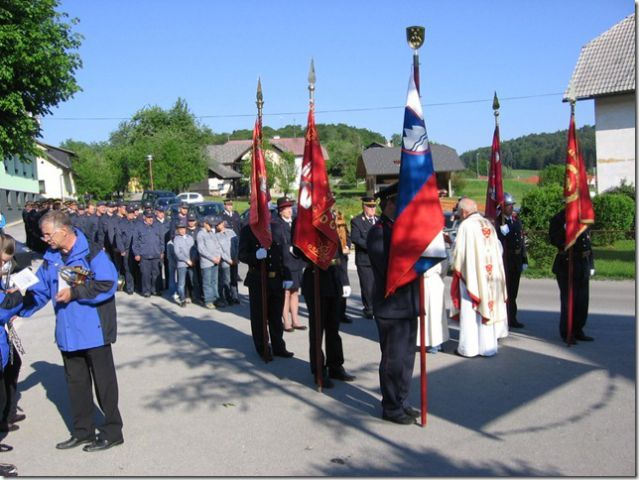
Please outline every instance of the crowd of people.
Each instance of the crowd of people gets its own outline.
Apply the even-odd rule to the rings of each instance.
[[[26,204],[23,215],[28,247],[42,254],[43,263],[36,273],[38,282],[26,291],[15,290],[11,283],[12,259],[16,247],[13,238],[0,232],[0,324],[0,355],[4,388],[0,385],[0,433],[15,430],[26,415],[18,413],[16,390],[21,361],[10,327],[14,316],[29,317],[51,301],[56,315],[56,342],[62,354],[73,419],[71,438],[56,445],[59,450],[84,445],[85,452],[99,451],[123,443],[122,421],[118,406],[118,384],[111,347],[117,336],[116,290],[147,297],[163,293],[183,307],[190,301],[211,310],[238,304],[239,261],[245,263],[252,338],[257,354],[266,362],[295,355],[287,349],[283,333],[308,329],[300,322],[300,290],[308,307],[309,368],[319,388],[332,388],[335,380],[351,382],[357,378],[346,370],[339,325],[353,321],[346,314],[346,302],[351,293],[347,267],[350,250],[355,248],[355,262],[360,285],[363,318],[374,318],[378,332],[381,352],[379,372],[383,419],[402,425],[411,425],[420,414],[408,401],[416,354],[417,320],[422,309],[426,318],[425,338],[429,353],[437,353],[450,338],[444,282],[449,261],[440,262],[415,280],[385,295],[397,192],[397,183],[372,196],[362,197],[362,212],[350,219],[350,232],[344,214],[334,211],[340,245],[326,270],[318,269],[294,244],[293,200],[283,197],[277,200],[277,213],[271,220],[272,245],[265,249],[248,224],[243,226],[231,200],[224,201],[224,214],[196,219],[185,202],[173,218],[168,219],[164,208],[115,202],[80,203],[45,200]],[[459,322],[459,340],[454,353],[463,357],[493,356],[511,328],[525,328],[517,318],[517,298],[521,273],[528,266],[522,225],[514,210],[515,199],[507,193],[501,214],[494,222],[479,213],[475,201],[461,197],[454,211],[459,225],[455,238],[442,233],[452,250],[451,317]],[[588,308],[588,281],[594,270],[588,229],[576,241],[574,332],[570,343],[594,340],[584,332]],[[560,336],[567,341],[568,272],[565,244],[565,218],[563,210],[552,218],[548,235],[558,251],[553,270],[557,276],[561,299]],[[105,418],[100,426],[94,424],[93,390]],[[420,282],[424,283],[424,295],[420,298]]]

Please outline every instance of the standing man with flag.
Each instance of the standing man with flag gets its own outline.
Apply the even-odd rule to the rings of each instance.
[[[575,99],[571,99],[571,122],[569,127],[564,194],[565,207],[550,220],[549,234],[551,242],[558,250],[553,266],[553,272],[556,276],[560,291],[561,308],[559,329],[561,338],[570,345],[580,341],[593,341],[594,339],[584,333],[588,312],[589,298],[589,278],[595,273],[589,229],[595,218],[587,184],[587,174],[579,148],[575,129],[574,110]]]
[[[383,199],[383,215],[378,224],[368,233],[367,246],[375,277],[375,290],[373,310],[379,333],[381,352],[380,372],[383,418],[399,424],[410,424],[420,413],[410,407],[407,402],[414,361],[417,329],[416,318],[420,318],[421,416],[422,427],[426,422],[425,316],[423,273],[446,257],[443,233],[444,219],[439,200],[437,185],[419,94],[419,60],[417,51],[424,41],[424,27],[408,27],[407,32],[408,43],[413,50],[413,66],[410,76],[404,122],[399,181],[396,185],[396,194],[389,188],[377,194]]]
[[[249,268],[245,278],[245,284],[249,290],[249,297],[251,329],[255,349],[265,362],[271,362],[273,355],[288,358],[293,356],[292,352],[287,351],[283,336],[283,327],[281,318],[284,300],[283,287],[288,283],[284,275],[282,246],[274,241],[270,228],[271,217],[268,205],[270,198],[267,179],[265,160],[261,145],[262,137],[262,111],[263,101],[261,83],[258,79],[257,103],[258,115],[254,129],[253,136],[249,223],[241,229],[239,242],[238,257],[241,262],[248,264]]]
[[[341,269],[338,249],[339,241],[335,219],[330,209],[335,202],[329,186],[328,177],[314,118],[314,102],[315,74],[312,60],[309,75],[309,89],[310,103],[298,201],[298,211],[293,234],[293,243],[309,261],[309,265],[305,270],[302,281],[302,291],[308,306],[309,318],[310,366],[319,390],[333,386],[330,378],[351,382],[355,377],[346,373],[343,367],[344,360],[341,339],[339,335],[340,307],[340,297],[349,297],[351,290],[347,277]],[[326,337],[326,357],[321,348],[324,332]]]

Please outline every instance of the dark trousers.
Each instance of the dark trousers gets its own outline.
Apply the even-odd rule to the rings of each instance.
[[[379,333],[381,353],[381,359],[379,369],[380,385],[382,396],[382,408],[385,415],[392,417],[403,415],[403,408],[407,407],[409,392],[415,361],[417,330],[417,318],[389,319],[375,317]]]
[[[589,288],[590,266],[589,261],[575,258],[573,268],[573,334],[582,334],[587,320],[589,304]],[[560,291],[560,300],[561,304],[560,323],[559,328],[561,337],[565,339],[567,332],[568,306],[568,273],[567,268],[562,268],[557,272],[556,276]]]
[[[373,314],[372,305],[374,282],[374,277],[372,267],[368,266],[357,265],[357,271],[360,284],[361,296],[363,306],[366,313]]]
[[[342,313],[341,311],[342,297],[321,297],[320,311],[321,325],[320,336],[318,342],[320,346],[320,359],[322,367],[331,370],[341,370],[344,363],[343,350],[341,338],[339,334],[339,325]],[[316,326],[315,303],[314,295],[309,295],[304,297],[308,307],[309,317],[309,325],[310,361],[311,372],[315,375],[316,369]],[[325,344],[326,356],[322,350],[321,346],[324,334],[326,335]]]
[[[71,352],[61,352],[63,360],[73,419],[73,436],[82,439],[95,436],[95,426],[93,420],[94,407],[92,385],[95,389],[98,404],[105,417],[104,424],[98,428],[99,432],[99,438],[114,441],[122,439],[122,420],[118,407],[118,387],[116,373],[110,344],[104,346]]]
[[[135,261],[133,255],[129,252],[126,256],[122,257],[123,263],[125,282],[125,290],[129,293],[133,293],[135,289],[135,280],[134,282],[135,274]]]
[[[268,321],[268,328],[270,335],[270,341],[273,352],[282,352],[287,349],[283,338],[283,330],[282,315],[284,300],[284,290],[280,288],[282,283],[281,279],[276,279],[275,284],[270,280],[267,287],[266,298]],[[254,344],[257,352],[261,355],[264,353],[264,336],[262,314],[262,289],[259,283],[255,282],[257,284],[249,286],[249,301],[250,307],[251,329]]]
[[[506,278],[507,296],[508,294],[507,305],[507,313],[509,326],[518,322],[517,315],[518,310],[517,305],[517,297],[520,283],[522,263],[520,258],[518,261],[514,256],[505,257],[504,263]]]
[[[18,352],[14,350],[14,356],[13,365],[9,361],[4,369],[0,369],[0,381],[2,382],[0,386],[0,410],[2,413],[2,417],[0,420],[0,428],[6,431],[8,425],[15,416],[17,408],[17,384],[19,371],[22,363]]]
[[[3,411],[2,420],[3,424],[6,421],[11,422],[15,417],[17,413],[17,406],[18,398],[17,389],[19,373],[22,363],[21,358],[17,350],[11,344],[10,347],[13,351],[13,363],[9,362],[6,366],[3,373],[4,387],[6,399],[6,403]]]
[[[140,261],[141,283],[141,291],[143,295],[147,294],[156,293],[156,287],[157,281],[160,271],[160,258],[155,258],[151,259],[142,257]]]

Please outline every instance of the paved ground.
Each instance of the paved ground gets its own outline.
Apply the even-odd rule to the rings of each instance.
[[[446,343],[446,353],[428,356],[428,423],[426,427],[395,425],[382,421],[377,372],[379,353],[375,323],[359,317],[341,329],[347,369],[359,377],[352,384],[337,382],[335,389],[316,392],[309,369],[307,332],[285,333],[285,341],[296,357],[263,364],[252,348],[245,288],[241,288],[242,304],[232,309],[211,312],[190,304],[185,310],[163,298],[145,298],[118,293],[119,335],[114,351],[119,377],[125,444],[101,453],[55,450],[54,444],[69,437],[69,406],[60,355],[53,341],[53,311],[48,306],[31,319],[20,320],[17,327],[27,352],[20,378],[21,406],[29,418],[2,441],[15,449],[0,455],[0,462],[15,463],[23,476],[194,476],[316,476],[358,476],[636,475],[636,355],[635,282],[591,282],[591,312],[587,330],[597,341],[568,348],[558,340],[558,297],[556,284],[549,280],[523,280],[520,297],[521,321],[527,325],[502,342],[498,356],[490,359],[465,359],[454,356],[455,340]],[[356,318],[359,305],[359,291],[355,272],[351,272],[354,293],[349,302],[349,313]],[[413,404],[419,405],[419,377],[417,365],[411,395]],[[8,230],[20,238],[20,226]]]

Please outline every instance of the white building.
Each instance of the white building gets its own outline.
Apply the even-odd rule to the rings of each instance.
[[[602,34],[583,46],[563,100],[568,102],[571,91],[576,100],[594,99],[595,109],[595,131],[597,166],[597,194],[617,186],[624,180],[628,184],[635,184],[636,115],[635,117],[636,95],[635,64],[635,13],[627,17]]]
[[[72,159],[76,153],[58,147],[54,147],[37,141],[38,148],[42,153],[37,156],[36,163],[37,177],[39,184],[39,192],[43,197],[65,199],[76,198],[76,191],[71,166]]]

